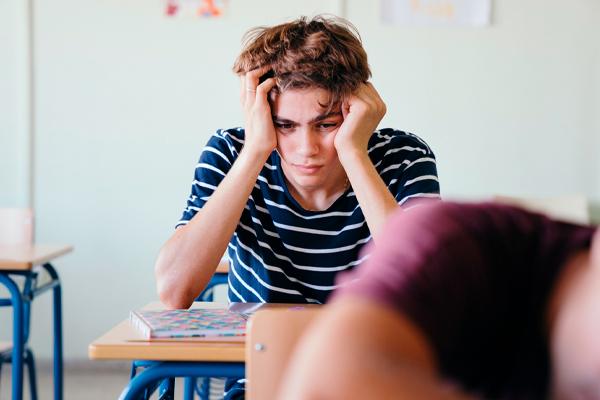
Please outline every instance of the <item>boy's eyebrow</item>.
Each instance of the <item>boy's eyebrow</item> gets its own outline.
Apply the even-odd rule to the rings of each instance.
[[[321,121],[331,117],[337,116],[341,115],[341,112],[334,112],[326,114],[322,114],[314,118],[313,120],[309,121],[309,123],[313,123]],[[295,125],[298,123],[294,121],[293,121],[274,115],[272,116],[274,122],[277,122],[283,124],[290,124]]]
[[[326,119],[332,117],[342,115],[342,113],[338,111],[337,112],[333,112],[326,114],[322,114],[318,116],[312,121],[310,122],[318,122]]]
[[[280,117],[276,115],[273,115],[272,118],[274,122],[277,122],[283,124],[289,124],[296,125],[297,123],[293,121],[283,118]]]

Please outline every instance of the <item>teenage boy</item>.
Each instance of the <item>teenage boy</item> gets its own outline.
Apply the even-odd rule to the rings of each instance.
[[[281,400],[425,399],[600,400],[600,233],[592,228],[553,221],[541,215],[506,206],[490,204],[461,204],[442,203],[392,218],[370,259],[358,268],[338,278],[347,284],[336,292],[331,303],[301,341],[283,384]]]
[[[425,142],[413,134],[387,129],[375,131],[386,111],[386,106],[369,80],[371,73],[358,34],[348,22],[341,19],[318,16],[310,20],[305,18],[273,27],[254,28],[245,34],[243,49],[233,68],[241,81],[239,95],[243,110],[244,128],[220,130],[209,140],[200,157],[187,206],[175,232],[159,253],[155,268],[159,298],[170,308],[188,308],[210,280],[225,250],[229,256],[229,301],[244,302],[324,303],[334,287],[334,275],[360,264],[368,255],[357,256],[364,243],[379,240],[382,227],[392,213],[423,202],[439,200],[439,186],[434,155]]]
[[[250,30],[245,36],[243,50],[232,69],[239,75],[244,128],[217,131],[202,151],[186,208],[175,232],[159,253],[155,268],[159,298],[170,308],[188,308],[211,279],[224,251],[229,249],[229,301],[241,302],[324,303],[335,286],[334,275],[362,263],[369,255],[358,256],[364,243],[380,240],[381,229],[392,213],[426,202],[440,200],[435,156],[425,142],[413,134],[387,129],[375,131],[386,111],[386,106],[369,80],[371,75],[365,51],[354,27],[342,19],[317,16],[310,20],[306,18],[269,28],[261,27]],[[243,397],[243,386],[228,379],[226,398]]]

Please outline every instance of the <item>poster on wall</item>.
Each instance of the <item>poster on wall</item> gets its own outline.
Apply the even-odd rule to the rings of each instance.
[[[404,26],[463,26],[482,27],[491,25],[491,18],[492,0],[381,0],[382,19],[386,23]]]
[[[169,17],[192,17],[209,18],[220,17],[225,14],[227,4],[227,0],[164,0],[164,14]]]

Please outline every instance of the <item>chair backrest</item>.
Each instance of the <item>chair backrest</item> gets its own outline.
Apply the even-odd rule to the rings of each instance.
[[[32,210],[28,208],[0,208],[0,245],[27,245],[33,243],[33,229],[34,215]]]
[[[247,400],[270,400],[275,397],[284,369],[297,341],[319,310],[312,310],[270,310],[256,313],[250,318],[248,326],[248,336],[246,342],[246,376],[248,380],[246,394]]]
[[[513,205],[527,210],[544,214],[553,219],[568,222],[587,225],[590,224],[589,206],[586,197],[582,195],[565,195],[563,196],[535,197],[524,198],[501,196],[495,196],[494,201],[499,203]]]

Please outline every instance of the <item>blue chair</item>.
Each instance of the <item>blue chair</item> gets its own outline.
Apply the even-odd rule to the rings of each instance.
[[[183,400],[193,400],[195,391],[198,394],[201,400],[208,400],[210,395],[210,377],[197,378],[193,377],[184,377],[184,387]],[[148,400],[153,393],[158,389],[159,391],[159,400],[173,400],[174,396],[175,378],[170,377],[146,389],[143,396],[143,400]],[[207,286],[201,294],[197,297],[196,301],[213,301],[215,287],[219,285],[228,284],[228,272],[216,272]],[[139,368],[144,368],[157,367],[158,361],[133,360],[130,380],[136,377]]]
[[[61,290],[59,277],[51,264],[47,263],[37,270],[0,270],[0,282],[9,290],[10,298],[0,298],[0,307],[13,307],[13,340],[12,347],[0,352],[0,367],[5,363],[12,363],[12,400],[21,400],[23,396],[23,368],[26,364],[28,368],[30,391],[32,400],[37,400],[37,391],[35,371],[35,363],[33,353],[27,345],[30,327],[31,302],[37,296],[49,290],[53,289],[54,312],[54,400],[62,400],[63,394],[62,326],[61,303]],[[12,209],[0,209],[0,244],[7,245],[31,245],[33,234],[33,210],[22,208]],[[39,277],[45,270],[51,278],[48,282],[39,285]],[[16,282],[24,281],[21,289]]]

